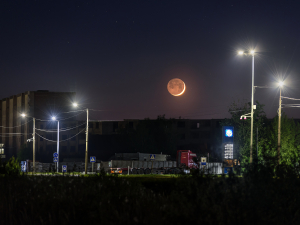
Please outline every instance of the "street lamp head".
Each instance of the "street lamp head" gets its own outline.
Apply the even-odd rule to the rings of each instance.
[[[76,107],[79,105],[77,103],[73,103],[73,106]]]
[[[24,113],[22,113],[21,116],[24,117],[27,115]]]
[[[239,51],[238,53],[239,55],[243,55],[244,53],[244,51]]]
[[[280,88],[283,87],[284,83],[285,82],[281,81],[278,83],[278,85]]]
[[[255,52],[256,51],[252,50],[250,52],[253,56]]]
[[[54,120],[55,122],[56,118],[55,115],[54,117],[53,115],[52,120]]]

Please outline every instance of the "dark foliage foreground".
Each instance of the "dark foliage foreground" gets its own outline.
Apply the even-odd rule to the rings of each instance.
[[[233,177],[228,178],[196,175],[191,177],[183,176],[176,178],[163,179],[151,178],[132,178],[107,176],[83,177],[46,177],[40,176],[0,177],[0,224],[158,224],[254,224],[300,224],[300,183],[298,177],[273,178],[267,169],[247,174],[243,178]]]

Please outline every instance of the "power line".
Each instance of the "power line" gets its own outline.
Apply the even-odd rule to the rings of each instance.
[[[3,137],[19,136],[23,136],[25,134],[23,133],[2,133],[0,136]]]
[[[83,133],[81,132],[85,130],[86,129],[82,129],[82,130],[73,136],[69,138],[64,140],[60,140],[59,142],[61,142],[69,140],[73,138],[81,133]],[[57,141],[48,139],[44,137],[36,132],[34,133],[36,134],[41,138],[46,140],[50,142],[56,142],[57,144]]]
[[[30,120],[25,123],[17,126],[11,127],[0,126],[0,127],[5,128],[11,128],[9,129],[19,127],[24,125],[30,122],[31,121],[33,120]]]
[[[58,131],[61,132],[62,132],[71,130],[79,127],[87,123],[85,122],[77,126],[70,128],[63,128]],[[44,132],[57,132],[57,129],[47,129],[49,130],[44,129],[40,129],[36,128],[36,130]]]
[[[300,99],[298,99],[286,97],[281,96],[281,98],[283,98],[291,100],[300,100]]]

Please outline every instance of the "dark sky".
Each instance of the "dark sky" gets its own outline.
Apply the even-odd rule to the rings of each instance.
[[[251,56],[237,56],[237,50],[255,48],[255,86],[274,85],[277,79],[286,78],[286,85],[282,95],[300,99],[300,4],[295,1],[224,1],[128,0],[116,1],[112,0],[102,1],[49,1],[45,0],[35,1],[10,1],[0,2],[0,68],[1,80],[0,99],[26,91],[44,90],[57,91],[75,91],[81,106],[104,111],[94,113],[91,119],[98,120],[142,119],[146,117],[154,118],[165,113],[168,117],[195,119],[228,118],[228,106],[234,101],[251,101]],[[254,98],[265,105],[265,111],[270,118],[275,117],[278,106],[279,91],[275,88],[257,90]],[[179,97],[171,96],[167,90],[167,82],[173,78],[181,78],[187,85],[186,93]],[[283,109],[291,117],[300,118],[300,108]]]

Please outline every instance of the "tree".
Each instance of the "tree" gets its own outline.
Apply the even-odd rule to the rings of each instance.
[[[231,119],[226,119],[220,124],[223,126],[234,126],[234,145],[235,157],[239,159],[243,165],[248,164],[250,160],[250,144],[251,120],[248,116],[245,121],[244,116],[241,120],[241,116],[247,114],[251,111],[251,102],[241,102],[233,102],[229,108],[229,112],[231,115]],[[253,157],[254,161],[262,161],[261,157],[262,145],[264,143],[266,136],[266,126],[268,122],[265,112],[263,110],[264,105],[263,105],[256,101],[256,109],[254,110],[253,119],[254,120],[253,127],[253,137],[257,136],[255,134],[258,130],[258,143],[255,138],[253,138]],[[258,146],[258,155],[256,152],[256,146]]]
[[[283,112],[281,119],[281,138],[280,159],[280,163],[289,166],[294,166],[298,164],[300,159],[300,125],[292,119],[289,119]],[[273,120],[269,127],[268,132],[268,138],[265,142],[265,145],[263,153],[265,163],[274,166],[278,164],[277,160],[278,134],[278,116],[273,119]]]
[[[20,175],[20,172],[21,168],[20,164],[17,159],[16,160],[14,156],[12,156],[6,164],[5,167],[5,174],[9,176],[16,176]]]

